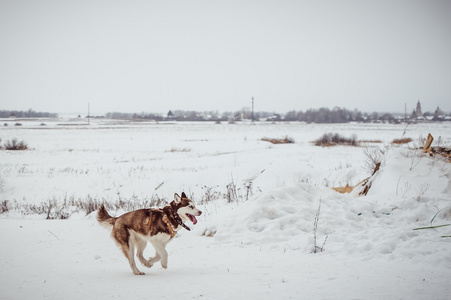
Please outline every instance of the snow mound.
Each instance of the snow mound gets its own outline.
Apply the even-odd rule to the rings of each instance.
[[[263,193],[240,205],[232,208],[227,212],[222,212],[220,216],[209,220],[203,232],[206,235],[213,235],[217,241],[237,241],[242,244],[254,244],[267,245],[271,247],[278,246],[289,249],[312,252],[314,248],[314,224],[316,215],[319,209],[319,218],[317,230],[317,239],[321,244],[327,236],[332,235],[338,231],[349,231],[354,223],[362,219],[361,214],[373,210],[373,205],[352,197],[344,196],[324,187],[318,187],[307,184],[298,184],[273,190]]]
[[[281,187],[262,193],[239,205],[222,209],[217,215],[212,215],[200,233],[212,237],[219,242],[227,242],[288,250],[299,250],[306,253],[313,252],[315,243],[314,223],[319,209],[319,219],[316,234],[316,249],[323,247],[324,253],[352,255],[358,253],[361,258],[370,259],[376,256],[388,256],[421,260],[428,257],[435,262],[445,262],[451,266],[451,260],[448,255],[451,244],[451,238],[443,238],[442,235],[449,235],[449,227],[431,230],[413,230],[429,225],[435,215],[434,225],[451,223],[449,178],[451,178],[449,165],[440,164],[428,158],[421,160],[411,171],[411,160],[402,149],[395,149],[379,173],[374,179],[372,189],[368,196],[358,198],[348,194],[340,194],[328,188],[304,183]],[[409,183],[401,188],[398,179]],[[407,189],[408,184],[413,187]]]

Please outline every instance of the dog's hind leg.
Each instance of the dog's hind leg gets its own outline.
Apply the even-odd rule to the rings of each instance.
[[[135,246],[136,240],[133,234],[130,234],[129,230],[123,226],[119,227],[113,229],[112,235],[117,243],[120,247],[123,253],[128,260],[132,270],[135,275],[144,275],[144,273],[138,270],[135,263],[134,256]]]
[[[145,275],[145,273],[140,271],[136,266],[135,260],[134,257],[134,251],[135,251],[133,243],[132,244],[131,242],[129,247],[124,247],[123,245],[122,249],[124,253],[124,255],[128,258],[130,266],[132,270],[135,275]]]

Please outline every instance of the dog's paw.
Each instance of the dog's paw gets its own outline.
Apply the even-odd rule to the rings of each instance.
[[[145,275],[145,273],[140,271],[138,271],[133,273],[136,275]]]
[[[153,264],[150,260],[148,261],[146,261],[143,265],[149,268],[150,268],[154,265]]]
[[[162,268],[167,269],[168,265],[167,267],[167,263],[161,263]]]

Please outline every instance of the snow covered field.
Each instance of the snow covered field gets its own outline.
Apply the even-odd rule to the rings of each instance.
[[[368,124],[281,124],[139,123],[96,121],[87,126],[70,120],[48,120],[20,121],[23,126],[13,126],[18,121],[2,120],[9,125],[0,128],[1,144],[14,138],[25,141],[31,149],[26,151],[0,151],[0,202],[4,211],[0,216],[0,299],[108,299],[112,298],[161,299],[418,299],[451,299],[451,237],[451,227],[414,230],[423,227],[451,224],[451,165],[440,159],[430,158],[412,150],[420,136],[426,137],[429,132],[444,145],[451,145],[451,123],[408,125]],[[104,229],[98,226],[94,212],[88,215],[76,206],[65,207],[68,220],[45,220],[48,214],[29,214],[31,206],[80,202],[137,203],[159,199],[170,201],[174,193],[183,191],[195,201],[204,213],[192,232],[182,231],[168,247],[170,265],[166,271],[156,264],[151,270],[137,264],[147,276],[134,276],[125,259]],[[311,142],[327,132],[336,132],[347,137],[354,135],[360,140],[383,141],[364,145],[384,149],[385,155],[381,169],[375,176],[372,188],[365,198],[334,192],[329,187],[353,185],[372,174],[365,166],[365,147],[316,147]],[[287,135],[296,143],[279,145],[261,141],[263,137],[282,138]],[[314,253],[314,222],[319,210],[317,245],[324,252]],[[409,137],[414,140],[409,145],[395,146],[389,142],[400,137]],[[149,245],[144,255],[153,256],[153,248]],[[118,215],[125,211],[120,209],[111,213]]]

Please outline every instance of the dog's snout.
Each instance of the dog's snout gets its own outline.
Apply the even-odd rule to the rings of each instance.
[[[202,213],[203,212],[199,210],[198,216],[200,216]]]

